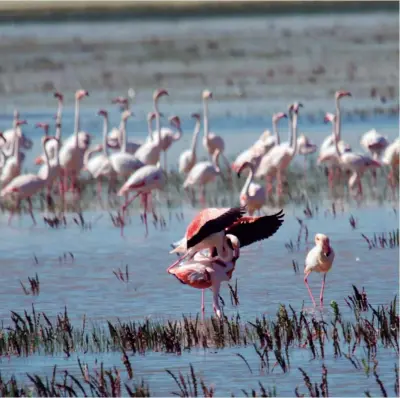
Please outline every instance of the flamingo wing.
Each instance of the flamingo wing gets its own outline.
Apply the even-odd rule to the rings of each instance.
[[[284,214],[282,209],[281,211],[273,215],[258,217],[244,217],[235,222],[225,230],[227,234],[231,234],[237,237],[240,243],[240,247],[246,246],[258,241],[269,238],[276,233],[283,223]]]
[[[202,217],[196,217],[195,222],[190,225],[188,229],[187,238],[187,249],[193,247],[199,243],[212,234],[217,233],[223,230],[231,225],[245,214],[246,210],[246,206],[241,206],[243,207],[231,208],[225,212],[220,215],[213,218],[203,223],[202,221]],[[207,214],[205,209],[204,214]]]

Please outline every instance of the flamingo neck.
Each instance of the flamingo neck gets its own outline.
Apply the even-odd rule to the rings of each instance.
[[[335,130],[335,134],[337,138],[337,140],[340,140],[341,136],[341,111],[339,102],[339,98],[336,98],[335,100],[336,112],[336,117]]]
[[[247,197],[248,195],[249,197],[249,188],[252,182],[253,182],[254,174],[254,166],[251,164],[250,163],[248,167],[250,170],[244,186],[243,189]]]
[[[213,161],[214,159],[214,164],[215,172],[219,174],[220,172],[221,174],[221,170],[219,164],[220,152],[218,149],[215,153],[214,157]]]
[[[298,113],[296,112],[294,112],[292,120],[292,132],[290,145],[292,149],[292,158],[293,158],[297,150],[297,138],[298,118]]]
[[[273,131],[274,136],[275,134],[276,141],[276,145],[280,145],[280,137],[277,126],[277,121],[275,120],[274,119],[272,123]]]
[[[14,131],[14,137],[13,156],[15,156],[18,160],[19,156],[20,144],[21,130],[20,126],[16,126],[16,128]]]
[[[50,141],[45,141],[42,143],[43,151],[45,156],[45,160],[47,167],[45,176],[43,177],[43,181],[47,181],[49,177],[50,171],[50,167],[51,167],[50,163],[50,159],[46,144]],[[58,157],[58,152],[57,154],[57,159]]]
[[[204,136],[207,141],[208,141],[209,137],[209,122],[208,107],[208,103],[206,98],[204,98],[203,101],[203,110],[204,114],[203,119],[204,127]]]
[[[125,119],[123,120],[122,121],[122,127],[120,132],[121,136],[121,152],[126,153],[126,128],[127,120]]]
[[[196,123],[192,138],[191,146],[191,150],[192,156],[194,156],[196,152],[196,148],[198,136],[200,131],[200,121],[196,121]]]
[[[292,146],[293,130],[293,115],[291,111],[289,111],[288,114],[288,123],[289,127],[288,138],[289,146]]]
[[[153,128],[152,123],[153,125],[152,120],[154,119],[150,118],[148,120],[148,132],[149,140],[152,141],[153,141],[153,134],[152,132]]]
[[[158,99],[155,99],[154,102],[154,110],[156,117],[156,128],[158,136],[158,146],[160,146],[160,148],[162,144],[161,141],[161,125],[160,114],[158,106]]]
[[[80,99],[76,98],[75,103],[75,118],[74,125],[75,143],[76,147],[78,147],[78,133],[80,129],[80,105],[79,100]]]
[[[108,117],[106,116],[104,116],[103,133],[103,138],[102,142],[103,146],[103,153],[107,158],[108,156],[108,147],[107,143],[108,127],[109,123],[108,122]]]
[[[61,139],[61,132],[62,114],[62,108],[63,106],[61,101],[59,101],[58,106],[58,108],[56,118],[56,122],[57,124],[55,137],[59,140]]]

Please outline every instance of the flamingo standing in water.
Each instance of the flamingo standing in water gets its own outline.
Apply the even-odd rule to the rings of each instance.
[[[291,143],[286,143],[280,144],[279,135],[277,135],[277,145],[272,148],[263,158],[257,171],[256,176],[259,177],[265,176],[267,180],[267,192],[271,192],[271,177],[276,175],[277,179],[277,196],[280,197],[282,193],[282,174],[287,168],[295,156],[297,149],[297,136],[298,114],[299,108],[303,106],[301,103],[294,103],[289,108],[289,115],[293,115],[291,122],[292,127],[290,128],[292,137],[291,138]]]
[[[284,215],[282,211],[272,215],[260,217],[241,217],[225,228],[226,249],[227,253],[224,260],[218,257],[218,250],[214,247],[208,257],[201,253],[196,253],[192,260],[188,260],[179,266],[169,268],[168,272],[173,275],[181,282],[195,288],[202,289],[201,310],[203,314],[205,309],[204,302],[204,289],[212,287],[213,293],[213,303],[214,311],[219,318],[221,316],[218,299],[221,282],[230,280],[232,276],[235,266],[240,254],[240,248],[247,246],[255,242],[269,238],[276,233],[282,224]]]
[[[14,178],[20,175],[21,169],[21,165],[25,156],[19,149],[20,149],[21,138],[22,134],[20,126],[28,123],[24,120],[17,120],[15,124],[13,144],[13,150],[12,155],[7,158],[1,172],[0,178],[0,182],[3,188],[9,184]]]
[[[36,221],[33,214],[31,197],[36,193],[45,188],[47,183],[48,173],[44,178],[39,176],[35,174],[23,174],[25,175],[20,175],[15,178],[6,186],[2,189],[0,193],[0,197],[5,197],[9,195],[17,197],[17,202],[16,209],[19,209],[21,200],[26,199],[28,202],[29,208],[29,212],[35,225]],[[55,137],[43,136],[42,139],[42,144],[44,152],[46,156],[46,162],[48,167],[47,171],[51,169],[51,165],[49,159],[46,149],[46,142],[51,139],[56,139]],[[10,225],[12,218],[14,214],[14,211],[11,211],[8,223]]]
[[[190,171],[185,180],[183,184],[184,189],[186,190],[191,187],[196,185],[200,186],[201,197],[201,201],[204,205],[206,200],[205,195],[205,189],[206,185],[214,181],[221,173],[219,162],[219,158],[221,153],[219,149],[214,152],[212,162],[206,161],[200,162],[196,164]]]
[[[230,165],[224,154],[225,146],[224,141],[221,136],[209,131],[209,119],[208,100],[213,98],[212,92],[208,90],[204,90],[202,93],[203,107],[204,111],[203,118],[203,125],[204,132],[203,141],[203,145],[205,149],[208,153],[211,158],[215,153],[218,150],[227,166],[230,175],[231,172]]]
[[[132,112],[128,110],[124,111],[122,116],[123,124],[121,130],[121,150],[110,155],[109,157],[109,161],[114,171],[118,176],[127,177],[133,172],[140,168],[144,166],[144,163],[137,158],[137,152],[134,156],[126,151],[126,122],[128,118],[132,115]]]
[[[307,279],[311,272],[321,272],[324,274],[321,288],[320,299],[320,306],[323,307],[323,297],[327,272],[331,269],[334,260],[335,254],[330,244],[330,239],[325,235],[319,233],[315,235],[315,245],[308,253],[305,260],[305,265],[304,274],[305,272],[304,282],[306,286],[314,306],[316,306],[315,300],[309,286]]]
[[[89,95],[87,90],[77,90],[75,94],[75,109],[74,132],[72,135],[65,140],[59,154],[60,160],[60,164],[62,168],[62,173],[64,178],[63,189],[63,195],[66,190],[69,175],[71,178],[72,187],[76,190],[76,183],[78,175],[84,164],[84,154],[90,145],[91,139],[90,135],[84,131],[80,131],[80,101]]]
[[[160,153],[163,149],[163,142],[161,138],[161,127],[160,114],[158,106],[158,102],[161,97],[169,95],[167,91],[163,89],[159,89],[154,92],[153,97],[153,103],[154,111],[156,122],[156,130],[158,133],[158,140],[149,140],[144,143],[137,151],[135,155],[143,164],[152,165],[156,165],[158,162],[160,157]]]
[[[400,140],[399,136],[396,140],[387,147],[382,158],[382,163],[390,167],[390,171],[388,177],[388,182],[392,189],[393,195],[395,194],[396,180],[395,182],[396,173],[399,169],[400,159]]]
[[[196,152],[197,141],[200,130],[201,121],[200,120],[200,114],[195,113],[190,116],[195,119],[195,126],[192,138],[191,147],[183,152],[181,154],[179,160],[179,172],[183,174],[189,173],[196,163],[197,159]]]
[[[350,191],[356,182],[358,186],[358,193],[361,197],[363,193],[361,178],[364,173],[367,169],[378,168],[382,165],[377,161],[366,155],[354,153],[355,152],[340,152],[338,145],[338,140],[340,139],[341,133],[340,112],[339,99],[343,98],[347,96],[351,96],[351,93],[347,91],[338,91],[336,95],[337,101],[336,127],[335,136],[336,136],[335,145],[336,153],[338,157],[340,166],[346,171],[349,171],[353,173],[353,178],[349,182]]]
[[[141,168],[132,174],[118,192],[118,196],[125,196],[126,200],[121,209],[122,211],[121,234],[123,234],[125,212],[127,208],[134,200],[137,196],[141,196],[144,209],[143,217],[146,229],[146,237],[148,234],[148,225],[147,221],[148,205],[148,200],[151,195],[153,190],[161,190],[164,188],[166,180],[164,172],[161,168],[159,162],[157,166],[151,165],[146,165]],[[127,196],[130,191],[134,191],[135,194],[129,201]]]
[[[241,206],[247,206],[249,215],[252,215],[256,211],[260,212],[260,210],[265,203],[266,199],[266,195],[264,187],[259,184],[253,182],[254,174],[255,169],[253,164],[249,162],[245,162],[238,171],[238,176],[240,179],[240,175],[243,169],[248,168],[250,169],[247,179],[244,185],[240,194],[240,202]]]

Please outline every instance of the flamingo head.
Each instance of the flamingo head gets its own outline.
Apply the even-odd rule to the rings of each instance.
[[[332,113],[327,112],[324,117],[324,123],[328,123],[329,122],[334,123],[336,119],[336,115]]]
[[[315,236],[315,244],[318,246],[322,248],[324,254],[328,256],[331,252],[330,242],[329,237],[324,234],[318,233]]]
[[[59,102],[63,102],[63,94],[59,93],[61,92],[56,91],[54,94],[54,96]]]
[[[213,99],[213,95],[211,91],[207,89],[205,90],[203,90],[202,94],[202,98],[205,99]]]
[[[108,116],[108,112],[106,110],[102,109],[100,109],[97,114],[99,116],[104,116],[102,117],[107,118]]]
[[[301,106],[302,107],[303,107],[302,103],[297,102],[293,103],[293,104],[289,106],[289,111],[292,112],[296,114],[298,114],[298,112]]]
[[[240,254],[240,242],[238,238],[234,235],[230,234],[227,234],[226,237],[227,241],[227,245],[231,248],[230,249],[234,251],[232,261],[234,262],[239,258]]]
[[[272,119],[273,123],[277,123],[280,119],[285,118],[287,118],[287,114],[282,112],[278,112],[278,113],[273,114]]]
[[[156,113],[154,112],[149,112],[147,116],[147,121],[149,122],[153,121],[156,117]]]
[[[120,96],[113,98],[111,101],[112,104],[119,104],[124,105],[128,104],[128,99],[124,97]]]
[[[125,110],[122,114],[122,120],[125,121],[130,117],[133,116],[133,112],[129,110]]]
[[[192,113],[191,116],[192,118],[196,119],[196,121],[200,122],[200,119],[201,117],[199,113]]]
[[[86,90],[81,89],[77,90],[75,94],[75,98],[76,100],[80,100],[86,96],[89,96],[89,92]]]
[[[153,100],[156,101],[163,96],[169,96],[169,94],[167,90],[165,89],[158,89],[154,91],[153,96]]]
[[[25,120],[17,120],[16,125],[18,126],[22,125],[26,125],[27,123],[27,121]]]
[[[343,90],[339,90],[335,92],[335,99],[338,100],[342,98],[347,96],[350,97],[352,96],[351,92]]]
[[[46,135],[47,135],[49,128],[49,124],[47,123],[42,123],[40,122],[35,124],[35,128],[42,128],[44,131]]]
[[[178,129],[180,129],[181,125],[180,118],[177,116],[175,115],[168,118],[168,119],[171,125],[177,128]]]

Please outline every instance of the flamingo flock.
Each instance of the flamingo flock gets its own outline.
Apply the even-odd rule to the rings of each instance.
[[[183,135],[180,118],[174,114],[168,118],[168,125],[162,125],[163,114],[160,110],[160,102],[170,94],[163,88],[154,91],[152,101],[153,105],[147,116],[148,135],[143,142],[129,140],[127,129],[128,120],[134,116],[131,109],[130,98],[120,97],[114,98],[111,102],[121,107],[121,119],[118,127],[109,128],[108,110],[100,109],[97,115],[103,119],[102,144],[92,145],[93,134],[81,129],[81,107],[89,93],[82,89],[75,91],[74,127],[71,136],[64,136],[62,120],[65,99],[62,93],[53,93],[56,101],[55,134],[49,136],[50,123],[42,122],[35,126],[43,130],[43,153],[36,158],[34,163],[41,167],[36,174],[22,174],[25,152],[33,147],[33,143],[22,131],[27,121],[20,118],[19,112],[15,111],[11,129],[4,131],[0,137],[0,173],[1,197],[7,197],[15,203],[11,214],[15,213],[24,198],[30,205],[32,196],[41,191],[38,187],[43,185],[48,195],[59,193],[63,212],[67,193],[71,192],[77,202],[80,197],[79,177],[84,170],[97,182],[97,194],[101,202],[103,182],[108,182],[110,191],[118,182],[117,193],[125,199],[119,211],[121,232],[125,224],[125,217],[128,206],[139,196],[143,207],[143,217],[147,233],[147,214],[154,211],[152,191],[163,191],[168,182],[167,152]],[[183,177],[183,190],[194,195],[199,194],[202,205],[206,206],[206,191],[208,186],[216,180],[227,175],[230,183],[232,170],[239,176],[247,172],[247,177],[237,200],[253,216],[255,212],[260,214],[266,202],[273,194],[274,183],[278,199],[282,197],[288,169],[297,154],[305,157],[303,173],[307,173],[306,158],[318,150],[305,134],[299,134],[298,119],[304,104],[297,102],[291,104],[285,112],[275,113],[272,117],[272,132],[265,130],[256,141],[241,153],[229,164],[226,154],[226,144],[223,138],[210,130],[210,109],[213,96],[211,90],[204,90],[199,98],[203,107],[203,115],[196,113],[191,114],[194,124],[190,148],[184,150],[177,160],[177,170]],[[364,134],[360,142],[365,153],[356,153],[343,139],[341,116],[342,100],[352,97],[350,91],[338,90],[334,97],[335,113],[326,113],[324,121],[332,124],[332,133],[328,135],[319,148],[318,163],[327,167],[329,189],[333,188],[335,181],[346,177],[349,191],[359,198],[363,196],[363,175],[370,170],[376,180],[376,170],[385,166],[389,168],[388,182],[394,193],[400,152],[400,139],[391,142],[384,136],[373,129]],[[283,142],[279,130],[283,120],[288,120],[288,140]],[[208,159],[200,158],[198,144],[203,123],[202,145]]]

